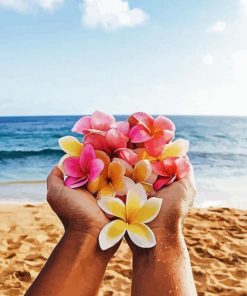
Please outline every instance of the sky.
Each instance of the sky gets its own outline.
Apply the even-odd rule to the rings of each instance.
[[[144,111],[155,114],[210,115],[247,115],[247,0],[152,0],[24,0],[0,0],[0,116],[19,115],[56,115],[89,114],[96,110],[117,114],[127,114],[138,111]]]

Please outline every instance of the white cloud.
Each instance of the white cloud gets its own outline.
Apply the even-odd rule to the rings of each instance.
[[[217,78],[219,83],[214,86],[201,89],[194,91],[191,97],[195,105],[195,109],[201,114],[222,114],[229,115],[233,114],[242,115],[247,115],[247,100],[246,102],[247,94],[247,86],[246,82],[247,72],[247,50],[238,50],[233,53],[229,58],[228,62],[230,66],[228,73],[222,73],[222,77]]]
[[[241,2],[241,7],[243,12],[246,17],[247,15],[247,0],[241,0],[240,4]]]
[[[24,13],[28,13],[38,8],[51,12],[53,12],[53,11],[64,3],[64,0],[0,0],[0,7],[2,7]]]
[[[203,56],[202,60],[204,64],[209,65],[213,65],[214,64],[214,60],[212,55],[211,54],[207,54]]]
[[[49,11],[50,12],[51,12],[57,8],[64,3],[64,0],[38,0],[38,5],[45,10]]]
[[[85,25],[92,27],[102,26],[104,29],[111,30],[117,29],[123,27],[132,27],[143,24],[148,18],[148,15],[144,11],[139,8],[135,8],[131,9],[128,2],[123,0],[83,0],[83,13],[82,20]]]
[[[211,26],[212,27],[207,28],[207,30],[205,31],[210,32],[217,33],[222,32],[224,31],[226,27],[226,23],[222,21],[218,21]]]

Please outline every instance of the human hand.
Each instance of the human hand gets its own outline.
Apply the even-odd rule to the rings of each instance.
[[[57,215],[60,219],[63,224],[66,231],[75,231],[81,234],[88,234],[93,235],[97,240],[100,230],[110,221],[101,210],[98,205],[94,196],[90,194],[87,190],[77,189],[72,189],[64,185],[64,181],[63,174],[58,168],[59,167],[54,167],[50,173],[47,179],[47,200],[53,210]]]
[[[194,177],[193,168],[192,165],[189,172],[184,178],[177,181],[155,193],[155,196],[163,199],[162,205],[159,213],[157,217],[151,222],[146,224],[153,230],[155,235],[157,244],[161,242],[170,243],[176,242],[182,233],[182,227],[183,221],[193,204],[194,199],[196,194],[196,187]],[[132,251],[139,251],[141,250],[130,241],[127,236],[127,241]]]
[[[152,229],[160,230],[166,232],[174,232],[181,228],[184,219],[187,215],[189,211],[193,204],[194,199],[196,194],[196,187],[194,177],[193,167],[191,166],[189,173],[183,178],[173,183],[169,186],[162,189],[154,195],[163,199],[162,206],[159,214],[156,219],[152,221],[149,225]]]

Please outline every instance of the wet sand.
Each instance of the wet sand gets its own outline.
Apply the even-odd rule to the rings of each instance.
[[[241,296],[247,295],[247,211],[224,208],[212,208],[208,209],[193,209],[185,221],[184,232],[192,263],[194,275],[199,296],[206,295]],[[0,296],[15,295],[23,295],[44,264],[63,232],[60,222],[46,204],[35,205],[7,205],[1,204],[0,209]],[[124,242],[109,264],[101,287],[100,294],[105,296],[112,295],[130,295],[131,273],[131,255],[127,245]]]

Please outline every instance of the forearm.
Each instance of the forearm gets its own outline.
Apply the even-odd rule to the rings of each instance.
[[[133,268],[132,291],[132,295],[137,296],[163,295],[180,296],[193,296],[197,295],[194,282],[189,256],[185,242],[182,234],[179,230],[176,234],[165,235],[157,231],[155,234],[157,242],[157,245],[151,249],[138,249],[133,254]]]
[[[107,253],[103,253],[99,248],[96,238],[89,234],[83,235],[77,232],[66,232],[52,253],[41,272],[27,292],[25,296],[61,296],[72,296],[97,295],[106,267],[110,257]]]

